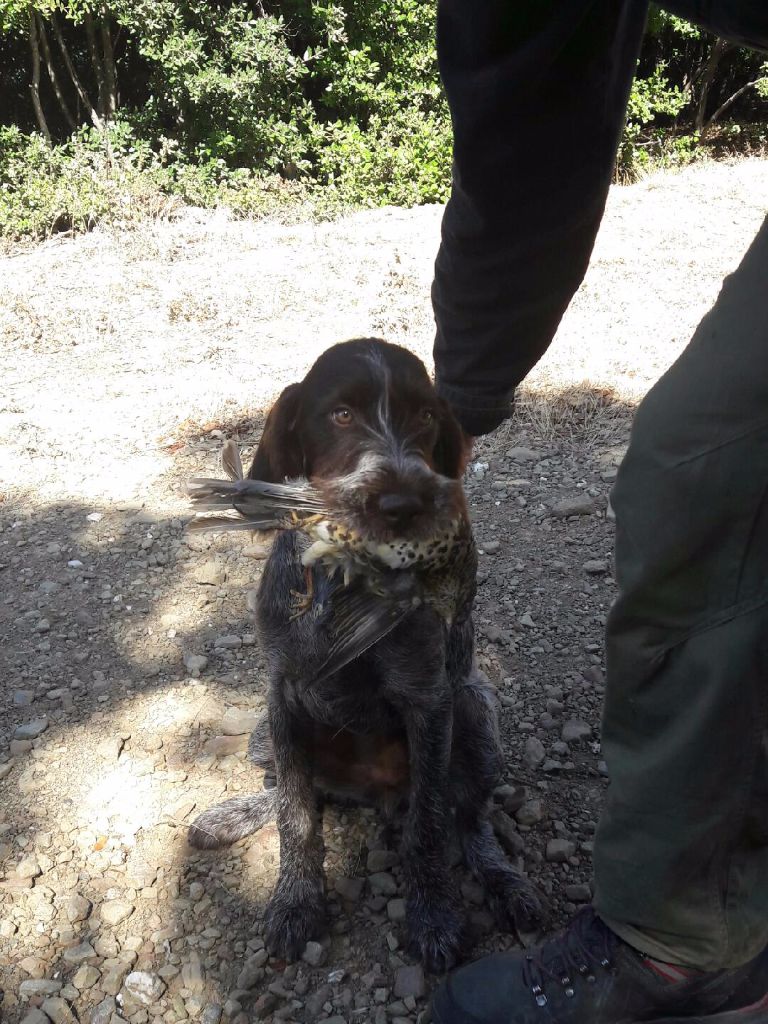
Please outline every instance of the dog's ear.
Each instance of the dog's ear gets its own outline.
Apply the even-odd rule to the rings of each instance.
[[[301,394],[301,384],[295,383],[285,388],[270,411],[265,424],[264,430],[248,474],[248,478],[273,483],[281,483],[287,478],[297,478],[306,474],[305,455],[297,427],[297,423]]]
[[[433,456],[436,471],[446,477],[457,479],[463,475],[470,457],[472,444],[470,438],[465,434],[451,410],[447,402],[441,399],[438,408],[438,417],[439,433],[435,446]]]

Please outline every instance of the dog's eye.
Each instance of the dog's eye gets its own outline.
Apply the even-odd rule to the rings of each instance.
[[[343,427],[349,426],[353,419],[352,412],[346,407],[340,407],[333,410],[331,417],[336,424]]]
[[[434,420],[435,416],[434,411],[430,408],[426,407],[421,410],[420,417],[421,420],[424,425],[430,425]]]

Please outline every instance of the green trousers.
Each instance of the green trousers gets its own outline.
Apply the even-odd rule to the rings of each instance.
[[[616,562],[620,596],[610,614],[607,632],[607,687],[602,745],[611,780],[595,846],[595,903],[598,913],[630,944],[663,960],[710,970],[742,964],[768,946],[768,220],[686,349],[640,405],[611,500],[617,517]]]

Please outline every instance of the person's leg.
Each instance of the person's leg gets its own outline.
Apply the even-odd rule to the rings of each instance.
[[[535,950],[486,957],[456,972],[437,991],[432,1003],[435,1024],[627,1024],[636,1020],[661,1024],[764,1024],[768,1017],[768,318],[765,311],[768,275],[768,220],[687,349],[642,403],[613,495],[617,519],[617,574],[622,593],[609,619],[607,688],[603,743],[612,780],[595,847],[596,900],[562,932]]]
[[[435,362],[437,386],[469,434],[487,433],[508,416],[514,388],[548,347],[561,317],[584,274],[604,208],[645,23],[647,0],[516,0],[438,0],[438,56],[454,127],[454,178],[451,198],[446,208],[432,294],[436,321]]]
[[[768,313],[768,220],[735,274],[727,279],[716,304],[699,326],[689,347],[641,404],[613,494],[617,530],[616,559],[620,596],[610,615],[607,633],[607,684],[602,743],[612,779],[595,846],[596,911],[629,944],[665,961],[711,970],[745,963],[768,944]]]

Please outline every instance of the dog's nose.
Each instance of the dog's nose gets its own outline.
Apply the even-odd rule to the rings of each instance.
[[[406,525],[416,516],[424,511],[424,502],[417,494],[407,493],[386,493],[379,496],[378,507],[380,512],[390,525],[400,527]]]

